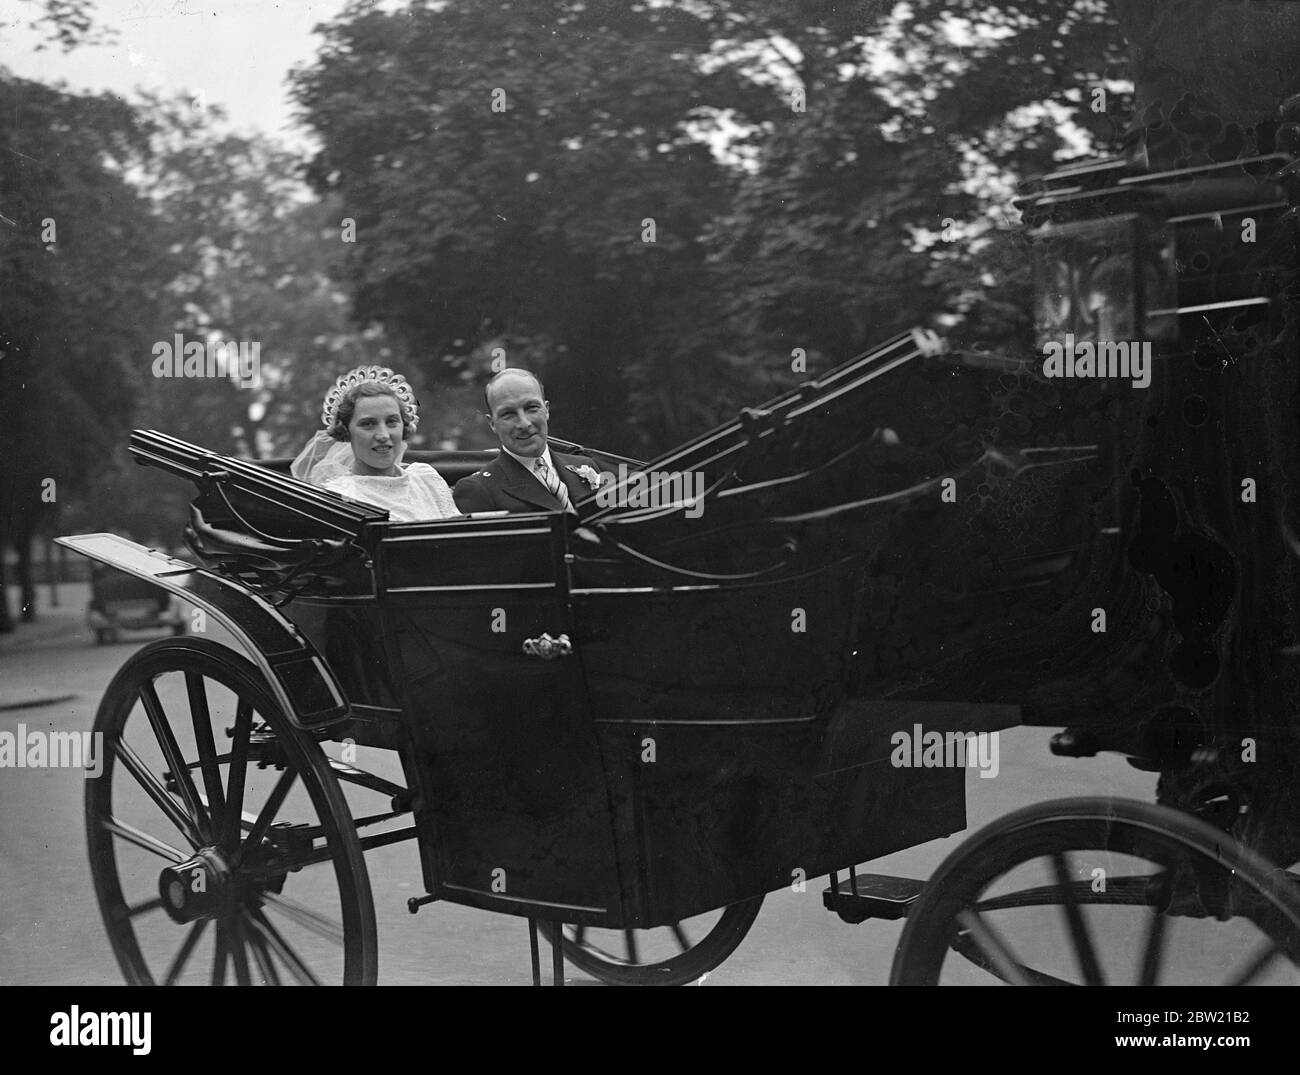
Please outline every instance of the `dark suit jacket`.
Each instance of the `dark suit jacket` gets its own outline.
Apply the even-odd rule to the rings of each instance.
[[[514,512],[559,511],[561,506],[539,480],[505,451],[501,451],[496,459],[486,467],[459,480],[452,491],[456,505],[462,513],[502,510]],[[588,483],[567,467],[588,465],[599,474],[600,468],[586,456],[565,455],[552,449],[550,454],[557,471],[568,490],[571,502],[575,505],[594,491]]]

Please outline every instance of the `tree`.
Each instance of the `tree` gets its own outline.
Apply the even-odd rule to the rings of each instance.
[[[149,203],[123,178],[127,165],[147,150],[147,136],[132,110],[109,96],[75,95],[0,74],[0,290],[7,297],[0,318],[0,418],[5,466],[0,477],[0,548],[11,544],[19,553],[25,619],[33,615],[31,579],[26,567],[31,536],[62,507],[90,495],[143,388],[154,318],[162,300],[161,282],[170,273],[168,253],[158,242],[157,220]],[[10,626],[7,601],[0,608],[0,630]]]
[[[954,342],[1016,348],[1030,343],[1028,258],[1009,202],[1019,180],[1054,167],[1060,160],[1119,145],[1131,95],[1125,90],[1123,38],[1111,12],[1098,3],[1025,2],[1010,9],[973,2],[845,5],[801,0],[794,3],[710,3],[719,52],[771,83],[783,107],[749,113],[758,165],[745,177],[736,213],[718,233],[729,238],[715,256],[743,273],[746,285],[733,289],[736,335],[779,336],[833,362],[934,315]],[[788,98],[797,92],[807,114],[792,113]]]
[[[35,12],[39,10],[40,14],[29,25],[44,33],[49,40],[56,42],[66,52],[81,45],[105,43],[114,39],[115,35],[110,29],[96,22],[94,16],[95,0],[24,0]],[[46,47],[43,43],[38,49]]]
[[[695,61],[708,46],[707,26],[683,9],[635,6],[619,21],[573,2],[481,4],[459,0],[390,14],[353,7],[329,27],[319,63],[298,75],[296,96],[324,144],[309,173],[318,189],[335,195],[357,228],[348,264],[358,320],[380,322],[410,348],[436,380],[483,379],[493,347],[505,346],[507,362],[535,365],[567,416],[564,425],[592,442],[627,444],[628,380],[648,357],[705,331],[715,318],[689,319],[692,298],[708,279],[700,236],[729,200],[735,179],[689,126],[726,74],[705,75]],[[677,434],[683,423],[647,395],[632,416],[643,424],[643,440]],[[701,360],[690,399],[706,398],[713,370]]]
[[[503,347],[510,362],[536,365],[584,438],[634,450],[668,446],[794,376],[789,353],[795,346],[835,362],[948,305],[971,335],[1025,332],[1024,256],[991,231],[987,210],[1026,169],[1044,170],[1067,148],[1058,128],[1064,114],[1114,136],[1127,96],[1111,82],[1124,55],[1114,18],[1092,0],[1026,2],[1010,12],[974,3],[891,5],[709,0],[623,6],[567,0],[528,4],[455,1],[384,13],[354,4],[330,27],[319,63],[297,76],[297,97],[324,144],[309,173],[318,189],[336,193],[358,226],[347,268],[360,321],[377,321],[410,345],[436,379],[482,379],[493,347]],[[1007,267],[1014,277],[988,280],[966,243]],[[979,190],[980,170],[1001,179],[1001,191]],[[1097,86],[1110,93],[1104,115],[1091,109]],[[655,243],[641,241],[642,221],[654,222]],[[938,245],[946,232],[964,241]]]
[[[280,453],[301,442],[318,423],[319,401],[338,373],[353,365],[380,360],[391,351],[378,331],[356,331],[349,322],[346,298],[334,280],[344,247],[338,204],[316,200],[303,182],[301,160],[266,139],[228,133],[219,109],[196,110],[188,101],[145,98],[140,107],[154,125],[154,154],[137,181],[157,206],[165,226],[164,242],[182,259],[177,275],[167,283],[173,317],[160,339],[240,344],[256,354],[260,376],[251,383],[230,377],[158,378],[151,414],[157,414],[178,435],[216,451],[252,457]]]
[[[134,105],[77,95],[6,77],[0,83],[5,118],[0,128],[1,287],[8,298],[0,317],[0,420],[5,431],[6,468],[0,479],[0,539],[19,550],[24,616],[35,613],[27,554],[33,534],[56,523],[75,529],[107,529],[177,545],[190,489],[134,464],[126,450],[131,426],[156,427],[215,450],[239,455],[292,454],[319,425],[319,400],[339,372],[392,354],[380,330],[352,328],[332,264],[341,251],[338,206],[316,200],[302,182],[300,160],[265,140],[228,134],[219,110],[197,111],[189,101],[146,97]],[[237,343],[256,359],[261,381],[246,385],[213,369],[196,378],[170,362],[177,338],[184,344]],[[75,429],[75,436],[49,437],[54,429]]]

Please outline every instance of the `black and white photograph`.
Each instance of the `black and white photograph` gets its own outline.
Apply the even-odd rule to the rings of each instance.
[[[127,986],[861,986],[891,1010],[991,1005],[985,986],[1121,985],[1078,1017],[1109,1055],[1253,1050],[1271,987],[1300,983],[1300,3],[1254,0],[0,0],[0,985],[24,988],[50,1011],[32,1041],[160,1056],[171,994]]]

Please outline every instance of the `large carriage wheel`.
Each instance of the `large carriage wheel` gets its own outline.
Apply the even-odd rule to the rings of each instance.
[[[651,985],[676,986],[695,981],[722,963],[739,945],[750,929],[763,902],[763,895],[724,908],[666,926],[647,930],[617,930],[567,925],[563,927],[563,953],[573,964],[599,980],[614,985]],[[539,923],[542,933],[550,940],[553,936],[551,923]]]
[[[361,846],[346,802],[319,744],[290,724],[251,662],[210,640],[178,638],[158,641],[132,655],[110,683],[94,721],[104,768],[99,778],[87,780],[86,811],[88,849],[97,897],[114,952],[127,980],[133,984],[225,983],[248,984],[374,984],[377,973],[377,937],[372,897]]]
[[[941,864],[909,915],[894,958],[890,982],[903,985],[970,984],[993,977],[1015,984],[1128,984],[1297,982],[1300,978],[1300,886],[1295,875],[1272,866],[1202,820],[1168,808],[1123,799],[1083,798],[1044,803],[1009,814],[965,841]]]

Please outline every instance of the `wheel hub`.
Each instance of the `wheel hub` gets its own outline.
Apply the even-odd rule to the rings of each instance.
[[[204,848],[188,860],[164,868],[160,873],[159,892],[164,908],[173,920],[182,924],[205,918],[215,917],[231,893],[231,876],[228,867],[215,848]]]

